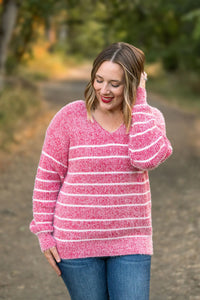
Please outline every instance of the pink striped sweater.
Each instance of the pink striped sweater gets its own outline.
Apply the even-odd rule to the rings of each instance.
[[[132,125],[128,135],[124,123],[115,131],[111,133],[102,128],[96,121],[92,122],[88,120],[84,101],[75,101],[62,108],[55,116],[48,127],[37,172],[33,196],[33,210],[34,218],[30,225],[30,230],[38,236],[42,252],[56,245],[61,258],[78,258],[100,256],[110,256],[130,254],[153,254],[152,239],[151,206],[151,198],[148,171],[156,167],[170,156],[172,148],[166,136],[164,119],[160,111],[146,104],[146,90],[138,87],[136,104],[133,109],[132,118]]]

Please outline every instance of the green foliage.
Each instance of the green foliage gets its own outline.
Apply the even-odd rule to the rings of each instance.
[[[37,41],[38,37],[40,37],[39,27],[47,22],[48,18],[59,11],[59,5],[55,4],[55,0],[47,0],[43,1],[39,0],[20,0],[19,3],[19,12],[16,26],[13,33],[13,37],[11,42],[10,49],[8,57],[7,70],[12,73],[15,69],[18,63],[25,62],[27,58],[32,57],[32,48],[33,44]]]
[[[154,93],[159,94],[166,99],[170,104],[175,105],[188,112],[200,113],[200,104],[199,97],[200,91],[199,78],[198,74],[190,72],[182,71],[178,71],[171,73],[167,72],[163,72],[158,76],[150,78],[147,84],[149,90]]]
[[[185,15],[184,15],[182,19],[184,20],[182,21],[186,21],[191,22],[195,21],[196,24],[195,25],[193,33],[193,38],[197,40],[198,39],[200,38],[200,8],[192,11],[191,11]]]
[[[131,43],[140,48],[146,53],[147,61],[152,62],[161,59],[166,70],[171,71],[175,71],[178,69],[183,69],[200,71],[199,55],[200,51],[200,41],[199,37],[200,33],[200,27],[199,6],[198,1],[182,0],[173,1],[169,0],[164,1],[160,0],[154,1],[130,0],[118,1],[120,0],[84,1],[68,1],[68,10],[67,21],[69,33],[67,41],[72,53],[80,52],[85,56],[93,56],[105,46],[113,42],[119,41],[123,41]]]
[[[14,65],[14,59],[19,62],[25,57],[27,53],[31,54],[32,45],[40,35],[38,28],[38,24],[49,27],[52,23],[58,35],[57,42],[50,50],[63,49],[68,53],[88,58],[93,58],[103,48],[109,44],[118,41],[123,41],[131,43],[140,48],[144,51],[148,62],[152,62],[158,60],[162,60],[165,69],[169,71],[184,70],[189,70],[200,72],[200,14],[199,1],[195,0],[165,0],[167,1],[159,0],[154,1],[150,0],[99,0],[57,0],[59,1],[49,0],[44,1],[38,0],[21,0],[20,11],[11,46],[10,55],[14,57],[12,65]],[[66,26],[66,36],[65,40],[59,40],[59,33],[62,25]]]

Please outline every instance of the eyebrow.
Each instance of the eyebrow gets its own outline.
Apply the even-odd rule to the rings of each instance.
[[[119,80],[116,80],[114,79],[109,81],[120,83],[123,81]],[[103,79],[103,77],[97,74],[96,73],[95,77],[99,77],[99,78]]]

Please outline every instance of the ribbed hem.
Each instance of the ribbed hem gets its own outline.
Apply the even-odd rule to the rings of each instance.
[[[117,240],[96,241],[86,242],[63,242],[57,241],[57,247],[59,254],[62,259],[71,259],[89,257],[97,257],[114,256],[127,255],[136,254],[140,254],[153,255],[153,249],[152,236],[148,236],[144,237],[125,238]]]

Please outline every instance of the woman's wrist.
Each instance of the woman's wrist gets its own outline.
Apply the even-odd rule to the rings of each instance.
[[[53,247],[56,246],[56,242],[51,232],[47,233],[40,233],[37,235],[39,240],[41,251],[44,252],[44,251]]]
[[[140,86],[137,88],[136,96],[136,100],[135,105],[147,104],[146,99],[147,95],[146,94],[146,89]]]
[[[145,72],[141,73],[141,76],[139,86],[140,87],[145,89],[146,85],[147,78],[147,74],[148,73]]]

